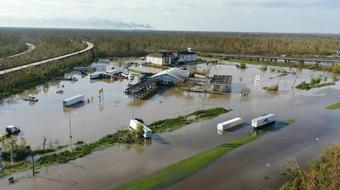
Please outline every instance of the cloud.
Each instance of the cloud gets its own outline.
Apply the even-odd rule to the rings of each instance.
[[[327,32],[340,33],[340,26],[336,24],[340,18],[340,0],[158,0],[160,1],[152,0],[0,0],[0,26],[46,27],[73,28],[129,29],[185,30],[227,31],[284,32]]]
[[[24,27],[34,27],[57,28],[75,28],[90,29],[94,28],[99,29],[125,29],[129,30],[131,29],[148,30],[153,28],[151,25],[131,22],[131,23],[118,20],[100,19],[97,18],[81,19],[55,18],[51,19],[39,19],[35,18],[29,19],[4,18],[0,18],[0,22],[2,23],[2,26],[9,27],[15,27],[19,26]]]
[[[303,9],[307,8],[322,9],[340,9],[340,1],[338,0],[251,0],[232,0],[228,1],[228,0],[226,2],[234,6],[243,7],[247,8],[248,7],[269,8],[276,8],[281,9],[294,8]]]

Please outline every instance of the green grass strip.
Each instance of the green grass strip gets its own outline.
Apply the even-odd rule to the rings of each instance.
[[[294,119],[286,119],[288,120],[284,121],[286,125],[292,125],[297,121]]]
[[[329,110],[335,110],[340,108],[340,102],[337,103],[332,105],[327,106],[326,108]]]
[[[157,171],[148,176],[129,182],[123,184],[115,188],[115,190],[134,190],[138,189],[141,190],[145,190],[164,189],[192,175],[208,165],[225,154],[235,149],[256,139],[259,136],[253,135],[249,135],[240,137],[229,142],[216,147],[198,154],[174,164],[167,167],[163,169]]]
[[[290,190],[291,189],[290,186],[289,182],[285,183],[280,189],[281,190]]]
[[[169,132],[174,131],[187,125],[204,120],[212,119],[220,115],[227,113],[231,111],[230,109],[220,108],[211,108],[213,109],[200,110],[187,115],[181,116],[174,118],[167,119],[155,122],[149,125],[149,128],[153,131],[158,133],[161,132]]]

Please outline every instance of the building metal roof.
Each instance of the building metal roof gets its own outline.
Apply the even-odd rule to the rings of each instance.
[[[165,52],[161,52],[163,53],[153,53],[147,56],[152,57],[162,58],[169,57],[169,54]]]
[[[214,75],[210,82],[210,84],[221,85],[231,85],[232,83],[232,76],[226,75]]]
[[[190,73],[188,71],[180,69],[181,68],[170,68],[172,69],[165,70],[158,73],[152,76],[153,78],[163,75],[169,75],[178,79],[182,79],[181,80],[188,78]]]
[[[197,53],[188,51],[180,51],[179,54],[184,55],[197,55]]]

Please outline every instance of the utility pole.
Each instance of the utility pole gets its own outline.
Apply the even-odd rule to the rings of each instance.
[[[10,155],[11,163],[14,163],[13,152],[12,145],[12,141],[9,146],[10,150]]]
[[[43,153],[45,151],[46,139],[46,137],[43,137]]]
[[[31,154],[32,164],[32,175],[35,176],[35,165],[34,154]]]
[[[73,151],[72,136],[71,121],[71,109],[69,112],[69,129],[70,139],[70,143],[71,151]]]

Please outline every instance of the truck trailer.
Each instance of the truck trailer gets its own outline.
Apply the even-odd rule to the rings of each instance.
[[[63,105],[66,107],[70,107],[75,104],[82,102],[85,102],[85,96],[83,95],[79,95],[63,100]]]
[[[266,114],[262,116],[254,119],[252,121],[252,126],[253,128],[257,128],[265,126],[270,124],[275,123],[275,116],[276,118],[275,114]]]
[[[135,119],[131,119],[130,122],[130,128],[134,130],[138,130],[139,127],[143,127],[143,132],[144,130],[143,137],[146,139],[151,139],[152,137],[152,130],[147,127],[142,121],[143,120]]]
[[[235,127],[239,125],[243,124],[243,122],[244,122],[242,118],[238,117],[233,119],[217,124],[217,130],[220,131],[221,131]]]

